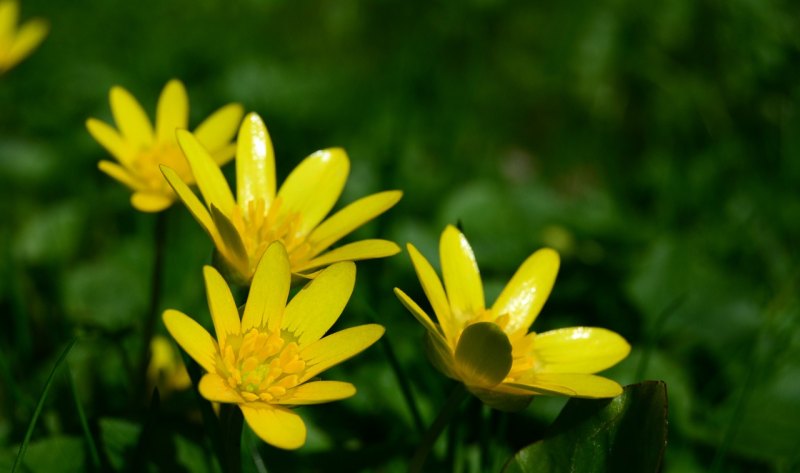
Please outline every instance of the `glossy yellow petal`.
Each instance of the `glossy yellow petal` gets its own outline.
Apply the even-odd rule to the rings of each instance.
[[[222,147],[217,150],[211,153],[212,158],[220,168],[234,158],[237,146],[235,142],[230,144]]]
[[[356,389],[351,383],[336,381],[317,381],[303,384],[292,390],[275,403],[289,405],[306,405],[324,403],[344,399],[352,396],[356,394]]]
[[[300,163],[290,174],[280,188],[277,195],[282,199],[281,213],[285,215],[296,213],[301,214],[301,222],[298,231],[299,235],[307,235],[331,210],[341,194],[349,172],[349,160],[345,152],[340,148],[333,148],[315,152]]]
[[[404,306],[425,328],[429,332],[441,339],[441,341],[447,344],[439,330],[423,309],[422,309],[406,294],[400,288],[394,288],[394,292],[395,294]]]
[[[306,362],[306,370],[299,382],[301,383],[313,377],[327,369],[356,355],[373,344],[384,334],[385,330],[382,326],[375,324],[368,324],[346,329],[327,336],[309,345],[301,350],[301,356]]]
[[[159,142],[175,142],[175,133],[177,129],[185,129],[188,127],[189,107],[187,92],[182,82],[173,78],[167,83],[162,92],[158,102],[156,114],[156,135]]]
[[[242,412],[247,423],[257,436],[266,442],[276,447],[284,449],[298,449],[305,443],[306,435],[306,428],[302,419],[296,414],[290,410],[282,407],[266,405],[260,405],[252,407],[248,404],[240,404]]]
[[[136,192],[131,196],[131,203],[133,207],[140,211],[153,213],[162,211],[171,206],[174,201],[174,199],[164,194],[144,191]]]
[[[168,331],[175,340],[186,352],[192,358],[207,372],[215,372],[215,360],[217,352],[217,347],[216,343],[209,333],[200,325],[197,322],[181,312],[174,310],[168,310],[163,313],[163,321]]]
[[[260,117],[255,113],[249,113],[242,122],[237,141],[236,165],[237,187],[237,200],[239,205],[246,214],[252,201],[263,200],[267,209],[274,199],[276,190],[275,165],[274,152],[271,140],[265,125]]]
[[[29,55],[31,51],[41,43],[47,34],[49,27],[48,23],[44,20],[38,19],[32,19],[24,24],[20,27],[3,60],[7,69],[16,64]]]
[[[345,236],[379,215],[385,212],[396,204],[402,196],[402,191],[385,191],[362,198],[345,207],[323,222],[311,232],[308,239],[313,248],[315,254],[324,250]]]
[[[210,309],[218,341],[221,349],[224,349],[227,337],[231,335],[237,335],[241,334],[241,326],[237,306],[230,290],[227,284],[217,270],[210,266],[204,266],[203,270],[206,287],[208,305]]]
[[[342,262],[333,265],[322,271],[317,278],[313,280],[297,293],[286,307],[281,327],[295,335],[301,348],[320,339],[338,319],[349,299],[354,287],[356,270],[355,264],[351,262]]]
[[[440,241],[440,256],[444,283],[453,317],[462,324],[482,313],[485,307],[483,288],[477,264],[471,248],[465,236],[452,225],[448,225],[442,234]]]
[[[91,118],[86,121],[87,129],[94,139],[122,164],[129,167],[135,156],[135,152],[119,133],[114,128],[99,120]]]
[[[512,346],[506,335],[499,326],[491,322],[480,322],[468,326],[461,334],[455,352],[455,364],[457,372],[467,386],[491,387],[501,382],[509,372],[512,364]]]
[[[228,403],[240,403],[244,401],[239,394],[233,389],[218,375],[213,373],[209,373],[204,375],[201,379],[198,388],[201,395],[206,399],[213,402]]]
[[[455,327],[446,293],[438,276],[428,260],[411,244],[407,244],[407,249],[411,258],[415,271],[422,287],[431,305],[444,334],[450,344],[454,346],[456,342],[457,331]]]
[[[153,142],[153,130],[149,119],[139,103],[128,91],[121,87],[115,85],[110,92],[110,102],[113,116],[118,128],[125,140],[129,142],[136,148],[150,146]]]
[[[558,373],[532,373],[512,383],[503,383],[515,388],[527,390],[535,394],[560,394],[573,397],[590,398],[604,398],[615,397],[622,393],[622,389],[619,384],[609,379],[590,374]]]
[[[144,188],[139,181],[138,181],[123,167],[109,161],[100,161],[98,164],[98,168],[103,172],[132,190],[139,190]]]
[[[204,230],[208,233],[217,248],[223,247],[221,238],[206,207],[200,201],[197,197],[180,178],[174,170],[161,164],[160,168],[167,181],[181,200]]]
[[[400,251],[400,247],[393,242],[387,240],[373,239],[368,239],[347,244],[332,250],[302,264],[297,265],[294,269],[295,272],[307,272],[310,270],[342,261],[356,261],[368,259],[381,258],[391,256],[396,254]]]
[[[178,142],[189,163],[198,186],[208,207],[213,204],[226,215],[231,215],[235,202],[229,186],[222,172],[208,152],[191,133],[185,130],[178,130],[176,134]]]
[[[513,333],[519,330],[527,331],[537,316],[548,297],[554,284],[559,267],[559,254],[548,247],[537,251],[527,258],[522,264],[499,296],[492,308],[494,316],[509,315],[509,321],[505,329],[507,333]]]
[[[195,129],[193,134],[202,145],[206,149],[216,158],[217,152],[221,149],[228,146],[234,137],[243,115],[244,111],[243,107],[237,103],[232,103],[224,106],[216,111],[205,120]],[[234,150],[235,146],[230,149]]]
[[[533,354],[538,363],[536,371],[550,373],[578,373],[589,374],[601,371],[614,365],[626,357],[630,351],[630,346],[621,336],[614,332],[603,328],[578,327],[560,329],[537,334],[533,340]]]
[[[228,218],[212,203],[210,206],[212,220],[221,238],[222,244],[218,249],[239,275],[244,282],[247,282],[251,276],[250,272],[249,257],[241,236],[238,230]]]
[[[254,327],[267,327],[273,332],[280,327],[291,285],[291,269],[286,249],[280,241],[276,241],[269,246],[262,257],[256,269],[250,288],[242,322],[242,329],[243,333]]]

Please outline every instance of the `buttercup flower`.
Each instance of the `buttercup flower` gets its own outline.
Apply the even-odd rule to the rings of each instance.
[[[117,85],[110,90],[110,105],[118,130],[99,120],[91,118],[85,123],[89,132],[118,162],[100,161],[99,169],[132,190],[131,204],[137,209],[144,212],[159,212],[169,207],[175,201],[175,194],[164,179],[158,165],[169,165],[187,184],[193,184],[195,180],[175,138],[176,129],[188,128],[189,105],[185,86],[179,80],[170,80],[164,88],[157,104],[155,129],[139,103],[128,91]],[[217,110],[195,129],[194,136],[211,153],[214,166],[222,166],[234,156],[235,146],[231,141],[243,115],[243,110],[240,104],[229,104]]]
[[[147,378],[149,385],[158,387],[162,396],[170,392],[184,390],[191,386],[191,380],[178,352],[166,337],[159,335],[155,335],[151,341],[150,346],[150,351],[151,355],[147,371]]]
[[[214,402],[238,404],[247,423],[262,440],[280,448],[295,450],[305,443],[306,429],[302,420],[290,407],[344,399],[355,394],[355,387],[350,383],[335,381],[310,381],[323,371],[361,352],[379,339],[385,328],[375,324],[357,326],[323,337],[340,316],[352,292],[355,282],[355,265],[351,262],[340,262],[326,268],[287,303],[291,282],[291,273],[288,256],[283,245],[277,241],[268,248],[257,268],[241,320],[231,292],[220,274],[210,266],[205,267],[204,272],[208,301],[216,333],[216,340],[194,320],[176,310],[167,310],[163,316],[165,326],[181,347],[207,372],[200,381],[199,390],[203,397]]]
[[[525,407],[533,396],[542,394],[592,398],[615,397],[623,391],[615,381],[592,374],[612,366],[626,357],[630,350],[629,344],[618,334],[602,328],[582,327],[565,328],[542,333],[528,332],[550,293],[559,267],[559,256],[554,250],[546,248],[535,252],[521,265],[491,308],[485,308],[482,282],[472,250],[464,235],[452,226],[448,226],[440,238],[440,255],[444,287],[430,263],[409,243],[408,249],[419,280],[438,320],[438,325],[412,300],[401,289],[395,288],[395,293],[404,305],[427,330],[426,346],[429,357],[436,368],[449,377],[463,382],[470,391],[488,405],[503,410],[517,410]]]
[[[41,19],[33,19],[23,24],[17,29],[17,24],[19,12],[19,6],[17,0],[0,0],[0,74],[10,69],[31,53],[41,42],[48,32],[48,23]]]
[[[343,237],[396,204],[403,194],[399,191],[380,192],[360,199],[323,221],[335,204],[343,189],[349,172],[349,160],[343,149],[335,148],[318,151],[308,157],[295,168],[276,192],[275,164],[272,143],[262,119],[254,112],[245,117],[239,132],[236,163],[237,195],[235,199],[224,177],[199,139],[187,132],[179,130],[177,137],[189,163],[207,207],[188,188],[180,173],[168,166],[161,166],[165,177],[195,218],[210,236],[235,281],[248,283],[261,256],[272,242],[281,241],[287,249],[293,273],[312,277],[320,268],[339,261],[351,261],[392,256],[401,250],[394,242],[378,239],[364,240],[344,245],[331,251],[324,252]]]

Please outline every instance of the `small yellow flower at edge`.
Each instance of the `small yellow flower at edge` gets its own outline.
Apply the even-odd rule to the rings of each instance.
[[[158,387],[161,394],[163,396],[173,391],[185,390],[191,386],[191,380],[178,352],[168,338],[160,335],[155,335],[151,341],[150,346],[151,356],[147,371],[147,379],[150,387]]]
[[[0,0],[0,75],[14,66],[31,53],[41,42],[48,33],[48,23],[44,20],[36,18],[28,21],[17,28],[17,24],[19,12],[19,3],[15,0]]]
[[[384,328],[373,323],[350,328],[323,337],[340,316],[352,292],[355,282],[355,263],[342,261],[326,268],[287,303],[291,282],[291,273],[286,249],[279,241],[268,248],[257,268],[241,320],[231,292],[220,274],[210,266],[205,267],[204,272],[208,301],[216,334],[216,340],[193,319],[175,310],[164,311],[163,319],[168,331],[183,349],[207,372],[200,381],[199,391],[208,401],[238,404],[247,423],[261,439],[279,448],[296,449],[305,443],[306,429],[302,420],[290,407],[338,400],[353,396],[356,391],[352,384],[338,381],[311,381],[323,371],[359,353],[377,341],[384,334]]]
[[[614,381],[593,374],[612,366],[628,356],[631,347],[620,335],[606,329],[589,327],[573,327],[538,333],[528,331],[551,292],[559,266],[559,256],[554,250],[547,248],[534,252],[520,267],[492,306],[486,309],[481,278],[471,247],[462,233],[452,226],[448,226],[440,238],[440,257],[444,286],[428,261],[409,243],[408,249],[419,280],[438,320],[436,325],[423,310],[400,289],[395,288],[395,293],[404,305],[427,330],[426,346],[429,357],[436,368],[449,377],[463,382],[470,391],[488,405],[497,409],[514,411],[524,408],[534,395],[561,395],[573,397],[598,398],[614,397],[622,393],[622,387]]]
[[[177,137],[191,167],[206,205],[189,189],[180,173],[168,166],[161,166],[164,176],[196,219],[212,239],[233,280],[241,284],[248,284],[264,251],[273,241],[281,241],[287,249],[293,273],[313,277],[320,268],[339,261],[351,261],[392,256],[401,250],[394,242],[378,239],[356,241],[326,252],[329,247],[351,232],[395,205],[403,194],[399,191],[380,192],[360,199],[325,219],[342,193],[349,171],[349,159],[342,148],[331,148],[315,152],[300,163],[277,190],[273,147],[265,125],[257,114],[251,113],[245,117],[238,135],[236,157],[237,194],[236,199],[223,175],[199,139],[187,132],[179,130]]]
[[[138,101],[124,88],[115,85],[110,92],[111,110],[118,130],[99,120],[92,118],[87,120],[86,125],[89,132],[118,162],[100,161],[99,169],[132,190],[131,203],[138,210],[145,212],[159,212],[169,207],[175,201],[175,194],[162,175],[158,165],[167,165],[174,169],[185,182],[192,185],[195,180],[183,154],[179,148],[175,137],[176,129],[188,128],[189,108],[188,98],[184,85],[178,80],[173,79],[166,84],[158,100],[155,129]],[[243,108],[238,104],[229,104],[217,110],[195,129],[194,136],[212,153],[214,166],[221,166],[232,159],[236,144],[231,142],[243,115]]]

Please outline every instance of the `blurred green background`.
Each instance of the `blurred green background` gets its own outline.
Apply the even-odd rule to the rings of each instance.
[[[306,155],[322,147],[344,146],[352,159],[352,173],[338,207],[377,190],[401,189],[406,193],[398,206],[348,239],[373,235],[414,244],[435,263],[439,235],[445,224],[459,222],[475,250],[491,302],[525,256],[547,244],[561,251],[563,264],[555,289],[533,330],[576,325],[601,325],[623,334],[634,347],[630,357],[607,374],[625,384],[644,379],[665,379],[670,395],[670,437],[665,472],[788,472],[800,469],[800,307],[797,296],[800,228],[800,11],[792,1],[715,0],[530,2],[510,0],[430,1],[280,1],[144,0],[136,2],[24,0],[21,16],[49,18],[52,33],[32,56],[0,78],[0,300],[0,468],[11,466],[49,370],[69,339],[80,336],[67,362],[106,466],[117,468],[136,456],[148,412],[131,408],[131,375],[149,299],[154,217],[131,209],[127,191],[96,169],[107,153],[88,135],[83,124],[90,115],[111,122],[107,91],[117,83],[132,91],[152,116],[160,89],[172,77],[183,80],[189,91],[192,127],[224,103],[237,101],[263,116],[275,144],[279,181]],[[284,453],[254,440],[250,446],[271,471],[402,471],[418,436],[382,346],[378,345],[330,373],[332,378],[356,382],[360,393],[349,401],[300,409],[311,430],[306,448]],[[423,330],[390,293],[398,285],[421,303],[425,300],[405,252],[388,260],[360,264],[356,294],[338,325],[345,328],[377,317],[408,376],[426,422],[431,422],[451,386],[425,360],[419,349]],[[457,471],[496,470],[513,451],[538,439],[565,401],[541,398],[519,416],[491,414],[473,400],[450,435],[453,452],[441,444],[430,470],[454,457]],[[145,457],[152,471],[214,471],[192,392],[164,394]],[[181,205],[170,209],[162,308],[176,308],[208,321],[200,267],[210,261],[210,241]],[[28,471],[86,471],[89,457],[64,368],[57,376],[26,457]],[[478,452],[489,442],[489,461]]]

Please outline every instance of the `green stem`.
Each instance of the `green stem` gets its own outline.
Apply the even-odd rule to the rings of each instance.
[[[238,405],[230,404],[223,404],[220,409],[220,421],[222,440],[223,457],[221,461],[224,473],[239,473],[242,471],[241,458],[241,442],[243,422],[243,416]]]
[[[97,447],[88,424],[86,416],[80,400],[74,379],[68,366],[67,371],[67,376],[69,381],[70,387],[75,403],[81,425],[89,450],[95,471],[101,471],[101,463]]]
[[[462,403],[469,393],[460,383],[451,393],[435,420],[425,433],[420,444],[412,457],[408,471],[410,473],[418,473],[423,471],[423,467],[428,455],[432,449],[445,427],[450,423]]]
[[[11,470],[12,473],[16,472],[18,467],[21,465],[35,426],[43,408],[46,399],[53,382],[54,376],[58,368],[63,362],[77,340],[73,338],[61,353],[51,371],[46,381],[45,385],[41,394],[32,418],[30,422],[23,441],[21,445],[17,456]]]

